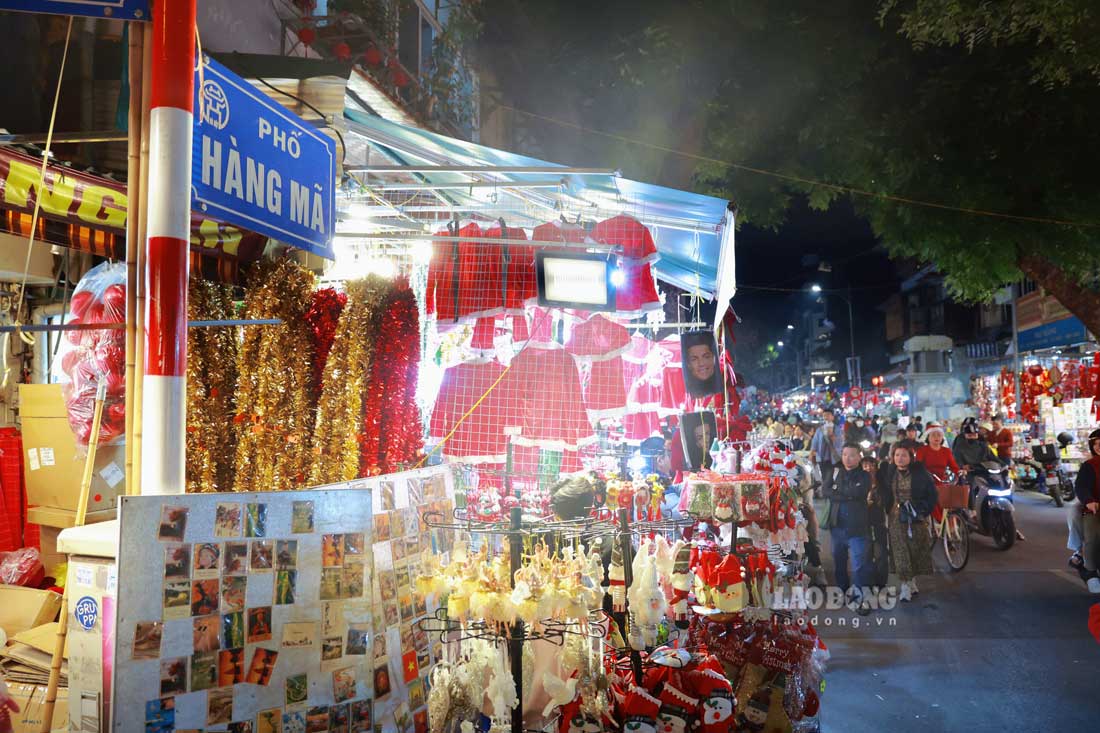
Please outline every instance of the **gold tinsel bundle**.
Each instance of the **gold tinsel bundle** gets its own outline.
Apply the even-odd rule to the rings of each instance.
[[[187,432],[186,436],[187,492],[229,491],[233,485],[236,433],[226,428],[234,418],[237,365],[238,327],[210,327],[188,329],[187,387]],[[231,286],[195,278],[190,281],[188,315],[190,320],[224,320],[236,317]]]
[[[311,272],[289,260],[259,262],[253,271],[245,302],[244,317],[251,319],[281,319],[283,324],[245,327],[238,358],[237,414],[234,421],[237,437],[235,491],[289,490],[303,486],[309,473],[313,407],[311,400],[312,345],[308,327],[304,318],[310,304],[314,278]]]
[[[312,469],[309,476],[311,485],[341,482],[358,478],[360,467],[359,435],[362,425],[363,409],[378,320],[391,283],[378,275],[347,283],[347,303],[340,316],[331,350],[325,366],[322,391],[317,410],[314,436]]]

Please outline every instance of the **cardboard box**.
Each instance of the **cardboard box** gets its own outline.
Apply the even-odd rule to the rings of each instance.
[[[74,436],[69,425],[61,385],[55,384],[19,384],[21,430],[24,450],[24,470],[28,505],[75,511],[87,452],[82,448],[78,451]],[[124,492],[125,449],[122,445],[98,446],[87,508],[88,513],[114,509],[119,494]]]
[[[13,684],[8,686],[9,693],[20,707],[20,713],[12,715],[13,733],[40,733],[45,704],[46,686]],[[52,717],[51,730],[68,730],[68,689],[59,686]]]
[[[54,571],[63,563],[67,561],[67,556],[57,550],[58,536],[62,529],[75,526],[75,511],[38,507],[30,507],[27,522],[40,525],[40,558],[47,576],[58,578]],[[87,512],[85,520],[89,524],[115,519],[117,512],[113,509],[96,512]]]
[[[53,592],[8,585],[0,585],[0,626],[10,639],[17,634],[54,621],[61,606],[61,596]]]

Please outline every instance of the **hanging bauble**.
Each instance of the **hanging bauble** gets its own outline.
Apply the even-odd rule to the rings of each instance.
[[[346,62],[350,60],[352,55],[350,47],[346,42],[338,42],[333,47],[333,54],[340,62]]]
[[[364,52],[363,59],[367,66],[374,67],[380,67],[384,59],[382,52],[378,47],[372,45]]]
[[[316,33],[314,29],[310,27],[305,27],[298,30],[297,33],[299,40],[306,46],[312,46],[312,45],[316,39]]]

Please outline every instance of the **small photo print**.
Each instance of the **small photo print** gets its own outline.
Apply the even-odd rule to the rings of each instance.
[[[349,624],[347,635],[347,640],[345,650],[345,654],[349,656],[360,655],[366,655],[370,636],[370,630],[368,625],[364,624]]]
[[[400,618],[398,608],[395,602],[385,602],[383,607],[384,609],[385,624],[388,628],[399,624]]]
[[[390,544],[392,560],[394,565],[397,566],[401,564],[405,561],[405,544],[402,538],[395,538]]]
[[[221,607],[220,609],[222,613],[230,613],[244,610],[246,599],[247,576],[239,576],[237,577],[225,577],[222,579],[221,596]]]
[[[227,649],[231,649],[244,647],[245,643],[245,632],[244,615],[242,611],[222,615],[222,628],[223,646]]]
[[[298,711],[291,711],[283,714],[283,724],[282,733],[306,733],[306,722],[304,712]]]
[[[223,687],[238,684],[244,682],[245,666],[244,656],[246,651],[242,648],[220,650],[218,654],[218,686]]]
[[[282,733],[283,729],[283,724],[282,717],[283,713],[281,707],[277,707],[259,711],[257,714],[255,731],[258,733]]]
[[[423,684],[420,678],[417,678],[408,683],[408,698],[410,708],[414,709],[424,706],[426,698]]]
[[[379,486],[381,508],[384,513],[396,509],[396,500],[395,485],[393,481],[380,481]]]
[[[191,616],[204,616],[219,612],[219,582],[216,578],[208,580],[199,580],[191,582]]]
[[[408,567],[404,566],[399,568],[395,572],[395,584],[399,591],[409,590],[411,586],[411,579]]]
[[[347,599],[362,598],[364,590],[364,566],[361,564],[348,564],[342,569],[341,590],[341,597]]]
[[[404,538],[405,552],[406,558],[410,560],[419,559],[421,548],[420,538],[418,534],[414,534]]]
[[[387,638],[385,633],[376,633],[374,637],[372,646],[373,650],[373,656],[375,659],[387,657]]]
[[[404,592],[399,592],[398,599],[399,610],[402,621],[411,621],[415,614],[415,610],[411,592],[406,591]]]
[[[373,727],[372,700],[359,700],[351,703],[351,714],[353,730],[357,732],[364,731],[371,731]]]
[[[258,648],[254,651],[251,664],[247,675],[245,681],[250,684],[255,684],[263,686],[268,686],[273,675],[279,652],[271,650]]]
[[[163,623],[158,621],[138,622],[135,627],[132,655],[132,659],[156,659],[160,657],[161,646],[163,631]]]
[[[380,602],[372,607],[372,618],[373,632],[376,637],[385,633],[386,624],[385,623],[383,608]]]
[[[228,733],[253,733],[253,723],[250,721],[238,721],[229,723],[228,729]]]
[[[339,659],[343,656],[343,639],[340,637],[325,638],[322,642],[322,653],[321,657],[322,661],[329,661]]]
[[[218,651],[194,653],[191,657],[191,692],[197,692],[214,688],[218,686],[217,658]]]
[[[355,696],[356,680],[355,671],[353,667],[349,667],[332,672],[334,700],[339,703],[347,701]]]
[[[308,648],[314,646],[317,635],[317,622],[311,621],[303,622],[288,622],[283,624],[282,639],[282,646],[285,648]]]
[[[160,665],[160,693],[161,697],[173,695],[187,693],[187,674],[188,660],[183,657],[162,659]]]
[[[423,480],[418,478],[407,478],[406,483],[409,499],[410,506],[418,506],[424,503],[425,500]]]
[[[385,512],[373,517],[373,542],[385,542],[391,539],[391,531],[389,515]]]
[[[242,508],[240,504],[232,503],[218,503],[216,509],[214,531],[215,536],[232,538],[241,536],[242,530]]]
[[[207,703],[207,726],[226,725],[231,721],[233,705],[233,687],[212,689],[208,692]]]
[[[167,697],[146,702],[145,709],[145,733],[175,733],[175,697]]]
[[[427,670],[430,666],[430,657],[426,646],[422,649],[417,649],[417,659],[418,667],[422,670]]]
[[[423,595],[414,592],[413,596],[415,616],[419,617],[428,615],[428,611],[425,597]]]
[[[373,675],[373,680],[374,698],[379,699],[389,694],[392,690],[392,683],[389,671],[388,663],[383,663],[375,668]]]
[[[194,561],[192,577],[196,579],[203,579],[218,578],[220,571],[221,545],[217,543],[199,543],[194,545],[192,553]]]
[[[167,542],[183,542],[188,518],[188,511],[187,507],[171,506],[162,506],[161,517],[158,533],[159,540]]]
[[[309,708],[306,718],[306,729],[307,733],[329,733],[329,708],[326,706],[316,706]]]
[[[385,571],[378,575],[380,594],[383,601],[391,601],[395,599],[397,594],[395,579],[395,573],[392,571]]]
[[[216,615],[211,615],[193,618],[193,652],[212,652],[220,649],[220,617]]]
[[[402,511],[404,526],[404,535],[407,537],[417,535],[420,528],[419,513],[415,507],[411,507]]]
[[[343,535],[339,534],[326,534],[322,536],[322,568],[342,567],[344,558],[344,548]]]
[[[164,587],[163,616],[165,620],[176,620],[190,616],[191,602],[191,584],[187,581],[168,582]]]
[[[298,545],[297,540],[277,540],[275,547],[275,568],[278,570],[294,570],[297,566],[297,553]]]
[[[226,542],[224,550],[224,561],[223,566],[225,575],[232,576],[242,576],[247,574],[248,570],[248,542]]]
[[[298,705],[306,702],[308,695],[308,677],[306,673],[288,676],[285,681],[285,701],[287,706]]]
[[[245,528],[245,536],[251,538],[261,538],[266,536],[267,509],[265,503],[246,503]]]
[[[250,567],[252,571],[270,571],[273,567],[273,543],[269,540],[258,540],[250,543]]]
[[[343,577],[343,568],[323,568],[321,572],[320,591],[320,600],[338,600],[342,598],[341,589]]]
[[[428,718],[428,713],[427,709],[421,709],[416,711],[413,715],[414,733],[429,733]]]
[[[178,544],[166,546],[165,551],[165,580],[189,580],[191,571],[191,549],[189,545]]]
[[[362,554],[364,546],[364,537],[362,533],[349,533],[343,535],[344,543],[344,556]]]
[[[314,506],[312,501],[293,501],[292,508],[291,532],[295,534],[301,534],[312,533],[314,530]]]
[[[272,636],[272,610],[270,606],[251,608],[247,610],[248,629],[247,638],[247,644],[270,640]]]
[[[349,707],[347,703],[335,705],[330,708],[330,724],[329,733],[355,733],[349,730]]]
[[[296,579],[297,571],[291,570],[281,570],[276,572],[274,587],[273,605],[289,605],[295,602]]]

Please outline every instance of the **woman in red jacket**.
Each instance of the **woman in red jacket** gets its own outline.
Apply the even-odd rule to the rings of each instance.
[[[938,423],[930,423],[925,432],[925,444],[918,449],[916,454],[917,460],[923,464],[928,471],[940,481],[946,480],[948,467],[957,475],[960,471],[952,451],[945,446],[945,433],[943,427]]]

